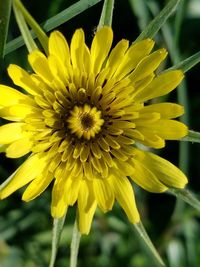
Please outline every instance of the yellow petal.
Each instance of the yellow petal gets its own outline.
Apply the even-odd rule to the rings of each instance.
[[[91,56],[89,48],[86,46],[86,43],[84,46],[84,55],[83,59],[84,63],[84,69],[86,73],[90,73],[91,67]]]
[[[98,179],[94,179],[93,184],[94,194],[97,201],[98,205],[102,210],[103,212],[107,212],[107,211],[111,210],[114,203],[114,196],[113,191],[106,179],[101,179],[102,178]]]
[[[67,211],[68,207],[68,205],[65,199],[66,187],[66,180],[67,180],[65,176],[62,177],[58,178],[55,179],[55,180],[52,192],[52,196],[51,211],[51,215],[55,218],[62,218]]]
[[[134,97],[135,101],[145,101],[164,95],[170,92],[176,88],[180,83],[182,80],[184,76],[182,72],[183,71],[175,70],[173,71],[169,71],[162,74],[158,76],[147,86],[140,91],[137,91],[135,96]]]
[[[135,170],[135,171],[131,176],[131,177],[133,180],[133,181],[146,190],[150,192],[158,193],[166,191],[168,189],[164,184],[160,182],[153,172],[145,165],[143,161],[141,161],[134,159],[133,162]]]
[[[140,221],[140,217],[136,206],[134,194],[133,189],[129,181],[125,176],[119,176],[115,174],[110,176],[109,181],[112,187],[116,198],[120,205],[124,210],[127,216],[131,223],[136,223]]]
[[[165,140],[159,136],[154,132],[150,129],[143,127],[138,127],[137,130],[141,133],[144,138],[144,140],[141,140],[140,138],[139,142],[144,145],[147,146],[158,149],[159,148],[163,148],[165,145]]]
[[[183,188],[184,188],[188,181],[186,177],[183,172],[174,165],[168,161],[150,152],[146,152],[138,150],[136,150],[136,153],[138,161],[142,162],[160,181],[168,187]]]
[[[182,123],[178,121],[172,120],[166,120],[162,119],[164,120],[160,120],[155,123],[151,123],[153,124],[147,126],[150,131],[151,129],[153,133],[154,132],[162,138],[168,140],[178,140],[182,138],[188,134],[188,128]]]
[[[79,229],[82,234],[88,234],[90,230],[92,221],[97,205],[97,203],[94,198],[93,194],[90,190],[90,187],[88,187],[88,183],[86,181],[82,180],[79,192],[78,199],[78,207]],[[90,203],[89,210],[87,207],[89,198],[92,198],[90,199]]]
[[[79,226],[79,230],[81,234],[87,234],[85,235],[89,234],[90,231],[93,218],[94,215],[96,210],[97,204],[98,203],[94,202],[90,209],[89,208],[88,212],[82,211],[84,210],[78,209]],[[77,207],[79,208],[79,206]]]
[[[48,58],[49,67],[52,74],[56,80],[64,91],[66,88],[65,83],[66,85],[66,78],[68,78],[68,75],[66,71],[66,67],[61,63],[57,57],[51,54]]]
[[[127,40],[121,40],[112,50],[107,61],[106,67],[110,69],[110,70],[107,76],[107,79],[110,79],[112,76],[114,74],[124,58],[124,55],[127,49],[128,49],[129,43]]]
[[[71,42],[70,48],[71,58],[72,64],[74,68],[79,68],[80,71],[83,71],[84,67],[84,52],[85,38],[84,33],[82,29],[77,29],[73,35]]]
[[[160,113],[161,117],[161,118],[166,119],[170,119],[178,117],[182,115],[183,115],[184,111],[184,107],[178,104],[172,103],[157,103],[159,104],[154,104],[146,106],[140,110],[140,113],[150,113],[155,112]]]
[[[11,194],[18,189],[22,187],[28,183],[41,173],[47,165],[46,158],[41,154],[34,154],[27,159],[14,174],[11,179],[8,178],[9,182],[5,181],[6,185],[2,184],[0,191],[0,197],[1,199],[5,198]]]
[[[69,47],[67,42],[64,36],[58,31],[53,31],[50,36],[49,39],[49,53],[59,58],[59,59],[63,64],[64,66],[68,66],[70,63],[70,58]]]
[[[154,45],[154,41],[150,39],[146,39],[136,43],[132,44],[130,48],[129,48],[119,64],[119,66],[114,76],[116,78],[119,80],[121,79],[132,71],[142,59],[148,55],[151,51]]]
[[[162,49],[158,50],[146,57],[140,62],[134,71],[130,74],[129,78],[134,82],[136,82],[152,74],[158,67],[162,61],[166,58],[167,54],[166,50],[165,49]]]
[[[0,144],[8,144],[17,140],[23,137],[22,130],[22,126],[25,124],[23,123],[11,123],[0,126]]]
[[[41,91],[39,87],[37,87],[37,86],[31,78],[31,77],[25,70],[18,66],[13,64],[10,64],[7,70],[8,70],[8,73],[11,78],[16,85],[19,86],[25,90],[29,93],[33,95],[36,95],[41,93]]]
[[[34,102],[29,97],[22,93],[10,87],[4,85],[0,85],[0,107],[13,106],[11,105],[20,104],[28,104]]]
[[[29,53],[28,59],[31,66],[35,73],[39,75],[43,80],[49,84],[51,84],[52,80],[53,80],[53,76],[49,68],[48,61],[44,54],[39,51],[35,50],[35,51],[30,54]]]
[[[16,104],[16,105],[4,107],[5,108],[0,109],[0,116],[5,119],[7,120],[18,121],[22,120],[23,119],[28,115],[29,115],[35,111],[36,109],[30,105],[20,104]]]
[[[6,156],[10,158],[16,158],[21,157],[25,155],[30,152],[33,145],[33,142],[27,137],[20,139],[15,141],[7,147],[6,152]]]
[[[26,189],[22,196],[22,200],[27,201],[33,200],[34,199],[42,193],[46,189],[53,179],[54,178],[53,174],[45,170],[46,171],[42,173],[31,182]]]
[[[79,192],[79,191],[81,184],[81,179],[78,177],[71,177],[71,178],[67,180],[71,182],[70,183],[68,187],[68,190],[67,195],[68,193],[67,200],[69,205],[74,205],[74,204],[77,200]]]
[[[102,28],[96,33],[94,38],[92,42],[91,49],[91,71],[96,75],[100,71],[105,60],[108,54],[112,44],[113,37],[113,33],[111,28],[106,26]]]

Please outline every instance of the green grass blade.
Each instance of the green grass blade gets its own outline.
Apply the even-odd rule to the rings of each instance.
[[[2,66],[4,54],[4,47],[6,42],[8,29],[9,21],[10,18],[11,4],[12,1],[10,0],[0,0],[0,69],[2,69]]]
[[[68,21],[79,14],[98,3],[103,0],[81,0],[67,8],[56,15],[52,17],[45,22],[41,24],[44,31],[47,32],[59,26]],[[6,55],[19,48],[24,45],[24,42],[22,37],[20,36],[6,44],[5,49],[5,55]],[[36,39],[36,35],[31,30],[32,37]]]
[[[43,48],[47,55],[48,53],[48,38],[47,36],[40,26],[30,14],[21,2],[20,0],[13,0],[13,5],[15,5],[17,9],[21,12],[24,18],[28,24],[34,31]],[[29,32],[29,36],[30,36],[32,40],[32,38]]]
[[[59,243],[61,235],[65,220],[66,215],[62,216],[64,217],[57,219],[58,218],[54,218],[53,227],[52,244],[51,257],[49,267],[54,267],[56,259],[57,252],[59,245]]]
[[[136,40],[137,41],[147,38],[153,38],[155,35],[166,21],[168,18],[176,8],[180,1],[181,0],[171,0],[161,11],[150,23],[145,29],[139,36]]]
[[[57,27],[81,13],[91,7],[103,0],[81,0],[76,3],[72,5],[46,21],[43,25],[43,29],[48,32],[49,31]]]
[[[38,48],[34,41],[29,30],[28,25],[27,25],[23,15],[22,15],[21,11],[15,3],[15,1],[13,1],[13,9],[18,26],[22,35],[27,48],[29,52],[30,53]]]
[[[142,223],[143,222],[140,222],[136,224],[133,224],[135,232],[136,232],[138,237],[141,244],[144,248],[147,253],[150,256],[151,260],[156,264],[152,266],[155,266],[162,267],[166,266],[155,248],[148,235]]]
[[[112,24],[113,13],[114,5],[114,0],[105,0],[104,3],[100,19],[98,26],[98,30],[99,29],[104,26],[107,25],[107,26],[111,26]]]
[[[135,0],[129,0],[130,5],[133,12],[137,18],[137,22],[139,26],[140,30],[141,30],[145,29],[146,25],[148,25],[150,18],[148,10],[146,5],[145,0],[139,0],[141,1]]]
[[[200,212],[200,201],[196,198],[192,192],[187,189],[176,189],[172,188],[168,190],[170,193],[174,195],[178,198],[182,200],[187,203],[195,209]]]
[[[198,132],[197,132],[190,130],[188,136],[187,136],[180,140],[181,141],[186,141],[196,143],[200,143],[200,133]]]
[[[175,31],[174,40],[174,48],[178,48],[180,40],[181,30],[184,19],[186,16],[186,12],[188,4],[188,0],[182,0],[180,3],[179,7],[176,13],[174,27],[174,33]]]
[[[181,69],[184,73],[191,69],[193,67],[200,62],[200,51],[198,52],[186,59],[178,63],[172,67],[167,70],[168,72],[168,70],[177,69]]]

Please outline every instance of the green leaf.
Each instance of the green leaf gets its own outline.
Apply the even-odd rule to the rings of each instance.
[[[147,253],[150,256],[151,260],[156,264],[152,266],[157,266],[162,267],[166,266],[155,248],[144,227],[142,223],[143,222],[140,222],[136,224],[133,224],[135,232],[136,232],[138,237],[141,244],[144,248]]]
[[[141,1],[135,0],[129,0],[130,5],[134,13],[137,18],[137,20],[140,30],[143,30],[149,22],[150,20],[150,18],[147,6],[146,5],[146,1],[144,0],[139,0]]]
[[[11,3],[13,1],[9,0],[0,0],[0,70],[2,67],[2,65],[4,53],[4,47],[6,42],[8,29],[9,19],[10,19]]]
[[[190,130],[188,134],[189,135],[185,137],[180,140],[181,141],[186,141],[191,142],[200,143],[200,133],[195,131]]]
[[[178,198],[182,200],[187,203],[198,211],[200,212],[200,201],[196,198],[192,192],[187,189],[177,189],[171,188],[168,191],[172,194],[174,195]]]
[[[40,42],[43,48],[47,55],[48,53],[48,38],[47,36],[40,26],[34,19],[26,9],[23,5],[20,0],[13,0],[13,6],[15,6],[15,10],[17,11],[18,9],[21,13],[21,17],[23,15],[24,18],[29,25],[34,31]],[[29,37],[28,40],[32,39],[31,43],[35,43],[33,41],[33,39],[30,33],[28,33],[27,37]],[[23,24],[24,26],[24,23]],[[26,33],[27,35],[27,32]],[[23,37],[24,39],[24,36]],[[33,49],[32,50],[33,52]]]
[[[112,21],[114,5],[114,0],[104,0],[104,3],[100,19],[98,26],[98,30],[99,29],[104,26],[106,26],[104,25],[110,26],[112,25]]]
[[[191,69],[193,67],[200,62],[200,51],[198,52],[186,59],[178,63],[172,67],[166,70],[166,71],[174,69],[179,69],[183,71],[184,73]]]
[[[59,218],[54,218],[53,227],[52,244],[51,257],[49,267],[54,267],[55,262],[58,248],[61,235],[65,220],[66,215],[62,216],[64,217],[57,219]]]
[[[17,5],[16,6],[15,1],[13,1],[13,9],[18,26],[20,30],[25,43],[27,48],[29,52],[29,53],[37,49],[37,46],[34,41],[32,37],[30,32],[23,15],[22,15],[21,11]]]
[[[150,23],[145,29],[139,36],[136,40],[137,41],[148,38],[153,38],[155,35],[159,30],[168,18],[176,8],[180,1],[181,0],[172,0],[168,2],[168,3],[161,11]]]
[[[47,32],[55,28],[68,21],[79,14],[98,3],[103,0],[81,0],[67,8],[56,15],[52,17],[42,24],[41,25],[45,32]],[[8,54],[24,45],[24,42],[22,37],[20,36],[6,44],[5,49],[5,55]],[[34,38],[37,36],[32,32],[34,31],[31,31],[32,37]]]

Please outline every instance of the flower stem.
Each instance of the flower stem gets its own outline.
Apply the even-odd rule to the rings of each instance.
[[[8,27],[9,22],[10,18],[11,4],[11,0],[0,0],[0,35],[1,39],[0,37],[0,71],[3,70],[3,65],[4,49],[7,37]],[[0,75],[1,77],[1,73]]]
[[[23,15],[18,7],[15,3],[15,1],[13,1],[13,9],[16,19],[17,22],[22,35],[27,48],[29,52],[30,53],[38,48],[32,37],[30,32]]]
[[[114,0],[105,0],[104,3],[100,19],[98,26],[98,30],[102,27],[106,25],[109,26],[113,25],[112,24],[112,21],[114,5]]]
[[[54,267],[55,261],[60,239],[63,227],[65,220],[66,215],[65,214],[62,218],[58,218],[60,219],[55,218],[53,224],[53,229],[52,244],[51,257],[49,267]]]
[[[23,15],[25,19],[31,28],[33,29],[37,36],[42,46],[45,51],[46,54],[48,54],[48,38],[46,34],[42,29],[40,26],[30,14],[21,2],[20,0],[15,0],[12,2],[16,5]]]
[[[75,267],[77,266],[77,262],[79,247],[81,235],[78,229],[77,222],[78,221],[75,221],[73,231],[71,244],[71,248],[70,263],[70,267]]]

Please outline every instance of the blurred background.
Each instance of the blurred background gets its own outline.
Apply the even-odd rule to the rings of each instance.
[[[51,249],[51,233],[53,220],[50,215],[51,187],[41,196],[29,203],[21,202],[21,193],[23,189],[15,193],[7,199],[0,202],[0,267],[44,267],[48,265]],[[155,194],[149,193],[135,186],[137,203],[144,226],[160,254],[169,267],[195,267],[200,266],[200,225],[199,214],[191,207],[169,194]],[[81,238],[78,267],[116,267],[120,266],[129,267],[149,267],[149,260],[132,227],[127,220],[125,215],[118,205],[115,205],[113,211],[106,214],[97,211],[90,234]],[[180,61],[192,55],[200,50],[200,0],[188,0],[183,2],[155,38],[158,47],[166,47],[169,52],[169,56],[163,67],[167,68]],[[114,39],[115,43],[124,38],[133,41],[157,13],[165,6],[168,1],[154,0],[116,0],[113,19]],[[166,148],[156,152],[181,168],[188,175],[189,181],[188,187],[200,198],[200,144],[183,143],[180,148],[180,142],[170,141]],[[192,130],[200,131],[200,64],[186,73],[185,81],[178,90],[170,95],[168,101],[178,101],[186,106],[186,114],[184,119]],[[86,42],[90,44],[100,17],[103,1],[100,2],[58,27],[69,41],[76,28],[83,28],[86,34]],[[27,1],[23,0],[24,4],[38,22],[42,23],[78,1],[69,0],[33,0]],[[75,213],[75,209],[71,208],[67,215],[56,263],[57,267],[69,266],[70,243]],[[15,63],[30,70],[27,60],[27,49],[22,47],[6,55],[4,63],[2,83],[12,86],[6,70],[10,63]],[[5,158],[4,154],[0,154],[0,178],[2,183],[11,174],[24,159],[14,160]],[[12,13],[9,28],[8,42],[20,35],[16,22]]]

